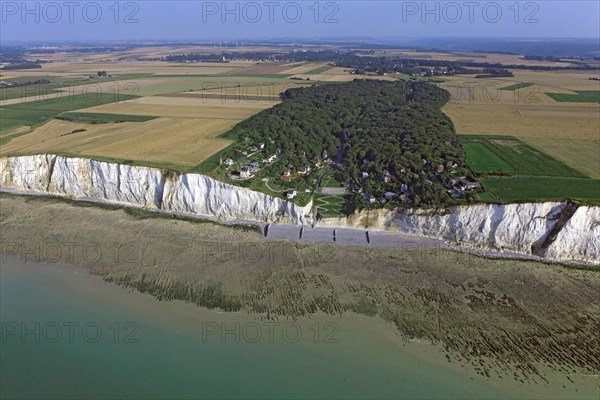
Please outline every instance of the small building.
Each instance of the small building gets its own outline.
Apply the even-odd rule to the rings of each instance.
[[[451,193],[451,197],[455,198],[459,198],[463,196],[463,190],[460,188],[454,188]]]
[[[385,198],[388,202],[389,201],[395,197],[396,195],[395,193],[391,192],[386,192],[385,194]]]
[[[468,191],[477,190],[481,189],[481,184],[478,182],[474,182],[466,181],[462,183],[461,189],[464,191]]]
[[[265,159],[263,159],[263,162],[266,163],[271,163],[275,160],[277,159],[277,155],[276,154],[272,154],[274,155],[271,155]]]
[[[240,177],[243,178],[249,178],[251,177],[252,169],[247,166],[246,166],[242,168],[240,172]]]
[[[440,164],[437,169],[438,174],[439,173],[443,173],[445,171],[445,167],[441,164]]]
[[[306,165],[304,167],[300,167],[298,170],[298,173],[302,175],[308,174],[311,170],[310,166]]]
[[[401,194],[400,196],[400,200],[402,204],[408,204],[412,203],[412,200],[405,194]]]
[[[291,171],[289,168],[285,168],[280,177],[281,180],[285,181],[289,181],[291,178]]]
[[[369,177],[369,176],[368,172],[362,172],[362,178],[364,179],[368,179]]]
[[[297,196],[297,192],[296,190],[288,189],[285,194],[287,199],[292,199],[296,197]]]
[[[392,179],[392,176],[388,170],[384,170],[381,177],[382,181],[386,183],[391,183]]]
[[[234,163],[233,159],[229,158],[227,158],[224,162],[224,163],[226,166],[230,166],[234,164]]]

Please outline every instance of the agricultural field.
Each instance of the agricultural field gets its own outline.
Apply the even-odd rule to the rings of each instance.
[[[549,176],[580,177],[585,178],[583,174],[571,168],[559,161],[535,149],[514,137],[506,136],[470,136],[461,136],[461,142],[467,153],[467,160],[471,169],[478,174],[495,174],[518,175]]]
[[[157,118],[153,116],[141,116],[118,114],[85,113],[79,112],[69,112],[61,114],[54,118],[66,121],[75,122],[81,122],[89,124],[121,123],[124,122],[145,122]]]
[[[516,177],[494,177],[482,178],[481,181],[485,188],[490,191],[504,202],[551,201],[559,201],[567,199],[571,199],[581,201],[585,203],[599,205],[600,203],[600,180],[584,179],[578,178],[546,177],[518,176]]]
[[[504,87],[503,87],[499,90],[507,90],[512,91],[522,89],[529,87],[533,85],[532,83],[528,83],[522,82],[524,83],[519,83]]]
[[[588,91],[598,90],[599,85],[598,81],[589,80],[590,74],[564,71],[556,72],[537,72],[516,70],[513,78],[495,78],[477,79],[467,76],[445,77],[446,81],[439,85],[451,93],[452,99],[444,108],[444,112],[451,118],[459,134],[490,135],[509,135],[518,137],[563,138],[597,141],[600,124],[598,117],[600,106],[596,103],[559,103],[544,93],[549,92],[563,92],[567,94],[576,91]],[[513,86],[513,87],[525,82],[533,84],[512,90],[501,90]]]
[[[453,98],[444,108],[444,112],[452,119],[464,145],[470,168],[478,175],[487,191],[476,195],[482,201],[518,201],[552,199],[562,196],[598,202],[600,166],[600,106],[597,101],[600,82],[588,79],[597,75],[593,72],[565,71],[525,71],[515,70],[512,78],[478,79],[461,76],[447,77],[446,82],[439,84],[451,92]],[[507,136],[513,145],[498,140],[498,135]],[[556,99],[577,101],[561,102]]]
[[[230,140],[217,137],[235,125],[236,121],[227,120],[190,118],[183,119],[171,118],[154,118],[143,122],[131,122],[92,124],[81,122],[74,122],[55,119],[37,128],[31,133],[14,138],[0,149],[0,155],[19,154],[54,153],[86,156],[113,161],[126,161],[144,165],[173,168],[179,170],[186,170],[231,144]]]
[[[582,140],[550,138],[548,139],[523,137],[522,140],[529,145],[558,160],[589,177],[595,179],[600,179],[600,139],[597,141],[588,141]]]
[[[335,67],[331,66],[326,65],[309,71],[305,73],[309,74],[321,74],[330,70],[334,68]]]
[[[577,91],[573,94],[565,93],[544,93],[553,99],[558,102],[565,102],[588,103],[594,103],[592,102],[600,103],[600,91],[587,90],[585,91]]]
[[[467,162],[470,168],[476,175],[483,185],[486,192],[478,193],[477,197],[480,201],[491,202],[511,202],[557,200],[569,198],[596,204],[600,203],[600,179],[591,179],[581,170],[573,168],[514,137],[504,136],[480,136],[464,135],[459,137],[467,155]]]
[[[131,101],[123,102],[116,104],[109,104],[88,108],[79,111],[90,113],[95,113],[122,114],[146,116],[155,116],[179,118],[198,118],[236,121],[238,122],[278,103],[271,101],[250,102],[222,101],[218,99],[209,99],[205,100],[201,98],[183,97],[150,96]]]
[[[127,54],[82,54],[80,60],[64,61],[74,57],[68,53],[51,53],[43,57],[55,61],[43,64],[41,69],[29,70],[2,71],[2,80],[18,83],[39,81],[44,84],[5,89],[1,92],[0,155],[51,152],[69,155],[79,155],[114,161],[130,162],[185,171],[192,170],[215,157],[233,142],[223,135],[239,122],[280,102],[280,94],[287,89],[313,84],[303,81],[286,79],[293,73],[314,70],[323,66],[315,63],[292,63],[288,64],[240,62],[218,63],[169,63],[154,61],[116,61]],[[152,53],[152,48],[131,49],[130,57],[145,56]],[[155,48],[157,54],[171,54],[190,49]],[[108,76],[99,78],[98,71],[106,71]],[[208,53],[212,49],[202,49]]]
[[[0,107],[0,111],[2,115],[0,126],[0,137],[4,137],[9,135],[16,129],[24,127],[28,127],[32,128],[42,124],[64,112],[76,110],[93,106],[118,102],[132,99],[136,96],[101,93],[87,96],[83,94],[73,96],[69,95],[57,98],[17,104],[8,105]]]

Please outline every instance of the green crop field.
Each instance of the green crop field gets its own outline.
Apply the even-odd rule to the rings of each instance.
[[[286,74],[232,74],[230,75],[224,75],[216,76],[216,75],[213,77],[233,77],[252,78],[261,78],[278,79],[282,79],[287,78],[292,75]]]
[[[562,200],[568,198],[595,204],[600,203],[600,179],[590,179],[585,175],[525,143],[514,137],[508,136],[459,136],[467,156],[467,164],[484,186],[485,192],[476,193],[475,197],[479,200],[485,202],[513,202]]]
[[[594,103],[600,103],[600,91],[576,91],[576,94],[552,93],[544,93],[557,102],[571,102]]]
[[[499,89],[502,90],[513,91],[529,87],[533,85],[532,83],[528,83],[522,82],[516,84],[501,88]]]
[[[503,201],[508,202],[537,201],[557,201],[565,199],[569,199],[580,200],[587,203],[596,204],[600,204],[600,180],[594,179],[588,179],[557,177],[545,177],[518,176],[514,177],[496,177],[482,178],[481,181],[485,188]]]
[[[116,123],[127,122],[145,122],[157,118],[152,116],[129,115],[119,114],[89,113],[77,112],[62,113],[55,118],[73,122],[80,122],[92,124]]]
[[[57,98],[3,106],[1,110],[2,116],[0,126],[0,131],[11,129],[20,126],[35,126],[43,123],[55,117],[64,112],[120,101],[136,98],[138,96],[122,95],[118,96],[114,94],[103,93],[86,95],[82,94],[73,96],[67,95]]]
[[[25,101],[30,98],[32,101],[36,101],[55,98],[57,93],[64,92],[65,88],[86,85],[94,85],[107,82],[122,81],[154,77],[150,74],[120,74],[107,77],[99,78],[86,76],[74,77],[34,76],[6,79],[7,82],[11,82],[19,84],[28,83],[32,84],[15,87],[0,88],[0,101],[21,98]],[[40,80],[49,81],[49,83],[33,83]],[[57,89],[63,88],[63,91]]]
[[[331,66],[327,65],[328,66],[323,66],[307,72],[303,73],[304,74],[309,74],[307,75],[314,74],[320,74],[333,68],[335,67]]]
[[[466,152],[468,165],[475,173],[482,174],[495,172],[521,175],[543,176],[586,177],[584,174],[543,153],[514,137],[508,136],[482,136],[469,135],[460,137]]]
[[[472,142],[474,143],[464,143],[463,146],[467,155],[467,162],[472,171],[478,174],[493,174],[504,173],[509,174],[514,173],[515,169],[507,163],[485,144]]]

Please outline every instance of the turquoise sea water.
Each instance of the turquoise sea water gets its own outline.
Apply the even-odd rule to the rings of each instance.
[[[219,314],[177,302],[161,303],[147,296],[105,283],[80,268],[67,266],[33,265],[6,262],[1,265],[0,316],[2,327],[0,370],[0,398],[12,398],[271,398],[505,398],[514,396],[483,381],[474,380],[467,375],[412,355],[369,327],[369,319],[363,323],[340,318],[323,317],[299,323],[301,334],[291,324],[284,337],[283,329],[291,321],[279,321],[277,325],[268,325],[247,315]],[[223,336],[221,328],[232,331]]]

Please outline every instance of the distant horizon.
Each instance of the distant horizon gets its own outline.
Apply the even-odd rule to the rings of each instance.
[[[365,41],[414,39],[429,40],[443,39],[490,40],[509,40],[530,41],[553,40],[598,40],[600,49],[600,36],[562,37],[521,37],[499,36],[373,36],[369,37],[359,36],[354,37],[350,36],[322,36],[318,37],[281,37],[277,38],[269,37],[221,37],[199,38],[151,38],[153,37],[135,39],[131,38],[127,39],[84,39],[80,40],[66,39],[39,39],[17,40],[4,40],[0,39],[0,43],[14,44],[50,43],[72,43],[76,44],[97,43],[120,43],[169,42],[186,42],[190,43],[224,41],[259,41],[271,42],[294,41],[300,43],[316,41]]]
[[[568,2],[550,1],[485,1],[481,2],[431,1],[278,1],[159,1],[64,2],[30,2],[4,1],[0,3],[1,31],[2,42],[67,41],[75,37],[82,41],[95,40],[119,40],[123,41],[164,40],[229,40],[252,38],[264,40],[268,38],[365,37],[388,38],[392,37],[415,38],[481,37],[494,38],[600,38],[600,2],[577,0]]]

